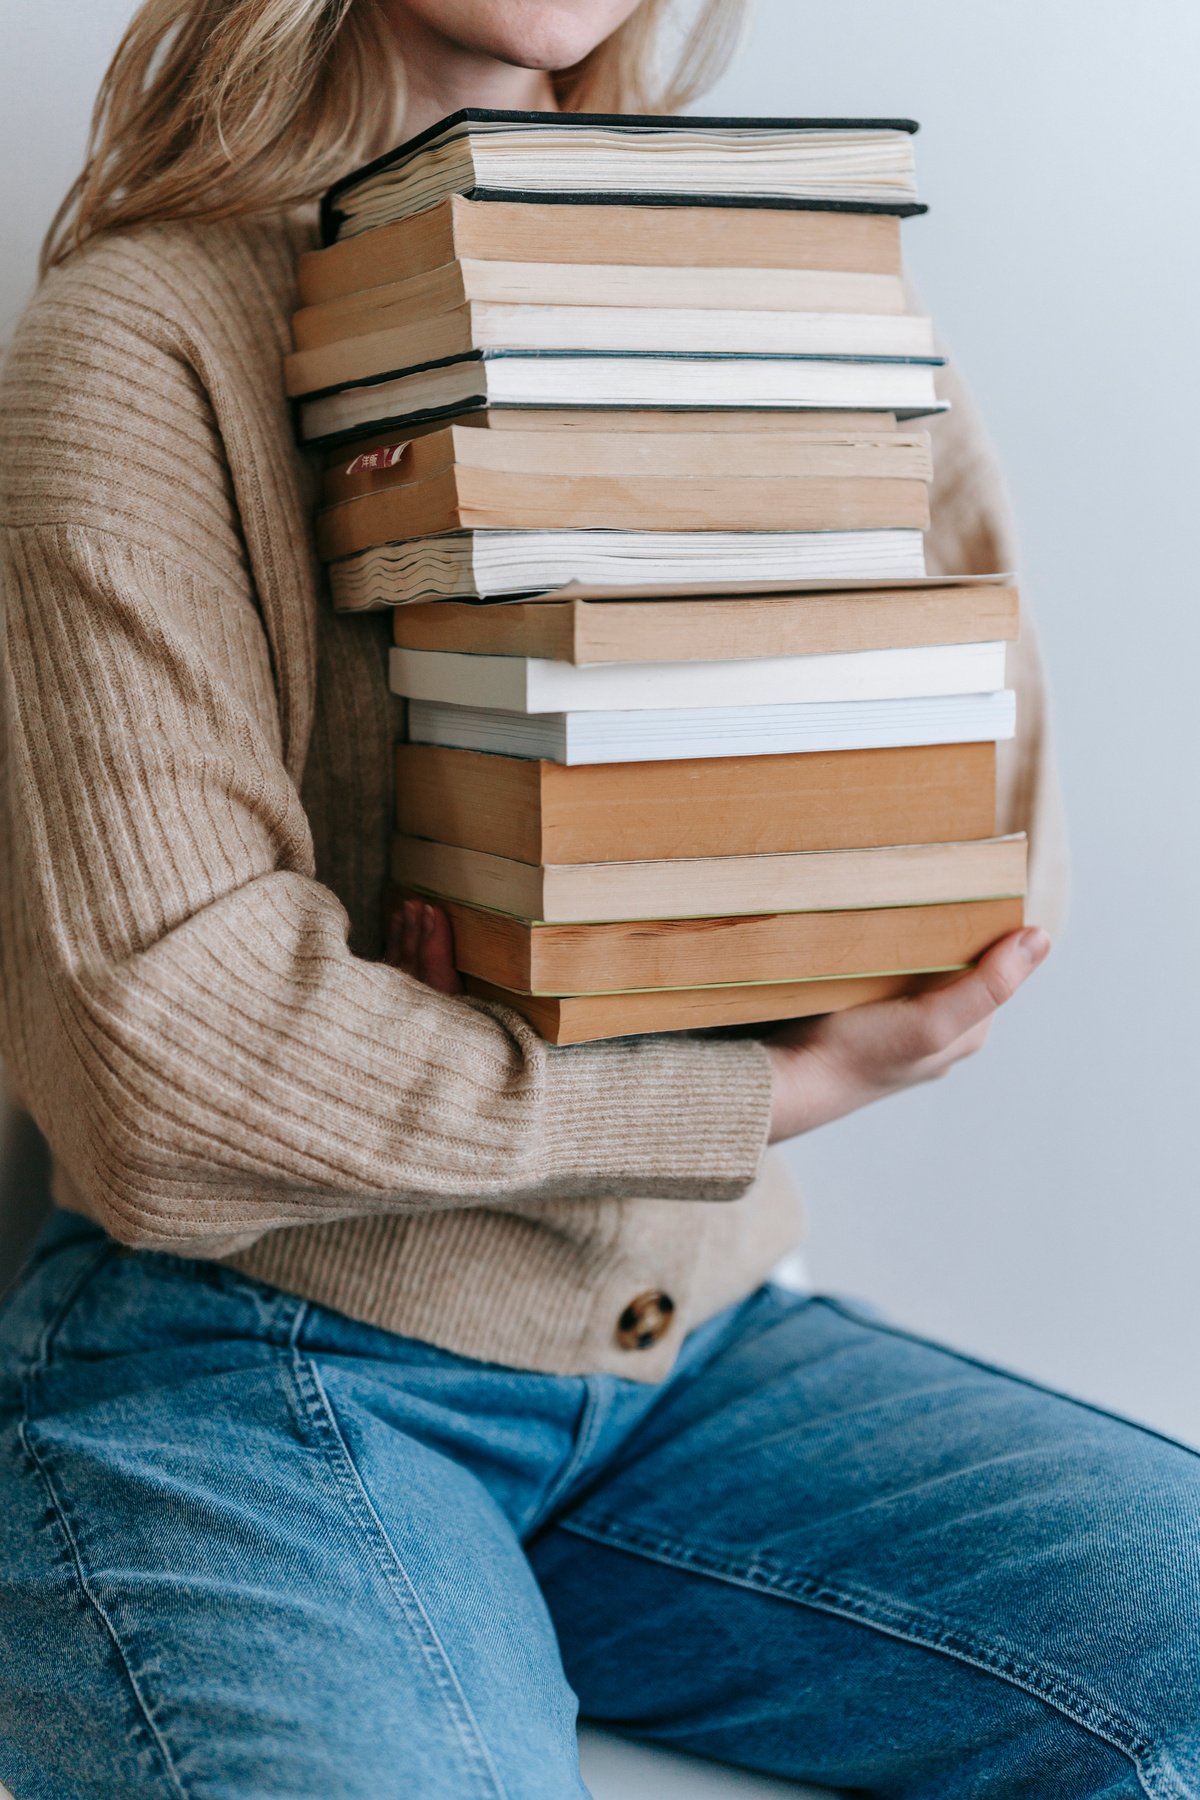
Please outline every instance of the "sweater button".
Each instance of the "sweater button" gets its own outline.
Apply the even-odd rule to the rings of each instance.
[[[625,1308],[618,1318],[616,1335],[619,1346],[628,1350],[640,1350],[649,1348],[662,1338],[670,1327],[676,1304],[670,1295],[660,1290],[651,1290],[636,1296]]]

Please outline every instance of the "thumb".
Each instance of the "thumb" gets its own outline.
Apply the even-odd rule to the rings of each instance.
[[[929,992],[908,1004],[936,1015],[941,1039],[950,1043],[986,1020],[1002,1005],[1008,1001],[1048,955],[1051,947],[1049,936],[1038,927],[1030,927],[1004,937],[986,951],[975,967],[947,986]]]

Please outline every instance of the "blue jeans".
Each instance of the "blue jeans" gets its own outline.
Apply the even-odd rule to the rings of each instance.
[[[120,1250],[84,1222],[59,1215],[0,1319],[0,1768],[18,1800],[253,1799],[560,1800],[584,1794],[575,1752],[575,1709],[626,1732],[764,1771],[893,1797],[1200,1797],[1200,1459],[1172,1442],[904,1333],[847,1304],[767,1288],[694,1333],[664,1385],[530,1374],[475,1362],[373,1329],[213,1265]]]

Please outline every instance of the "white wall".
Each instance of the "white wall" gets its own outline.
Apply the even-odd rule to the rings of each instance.
[[[1187,0],[764,0],[741,62],[713,97],[714,111],[915,114],[925,126],[917,148],[932,215],[907,227],[914,271],[975,384],[1007,465],[1024,530],[1026,588],[1038,601],[1058,694],[1058,725],[1074,833],[1077,896],[1070,930],[1045,972],[997,1031],[987,1055],[943,1085],[833,1128],[793,1152],[810,1198],[812,1266],[825,1284],[870,1295],[903,1320],[1200,1441],[1200,1199],[1197,896],[1197,675],[1200,635],[1194,538],[1200,488],[1200,404],[1194,322],[1200,290],[1200,179],[1190,120],[1200,49],[1200,7]],[[74,167],[101,62],[130,10],[129,0],[6,0],[0,102],[5,254],[0,261],[0,336],[29,285],[35,240]]]
[[[1200,14],[1194,0],[788,0],[762,0],[744,58],[712,98],[713,110],[917,116],[921,185],[933,211],[905,228],[915,275],[976,389],[1007,467],[1023,533],[1025,589],[1039,610],[1053,678],[1076,864],[1070,928],[1045,970],[998,1027],[986,1054],[940,1087],[879,1108],[797,1145],[792,1154],[810,1197],[812,1266],[822,1283],[870,1294],[903,1320],[1200,1441],[1200,1051],[1200,954],[1197,947],[1200,601],[1195,533],[1200,514],[1200,397],[1195,318],[1200,285],[1200,167],[1192,141]]]

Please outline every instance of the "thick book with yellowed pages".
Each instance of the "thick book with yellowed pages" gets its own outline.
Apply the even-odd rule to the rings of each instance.
[[[453,313],[470,304],[510,306],[711,310],[747,313],[822,313],[897,316],[907,310],[906,288],[900,276],[829,270],[647,266],[597,263],[554,263],[464,259],[297,310],[292,319],[294,347],[299,351],[316,350],[351,338]]]
[[[621,1036],[766,1024],[839,1011],[854,1006],[918,993],[953,979],[957,971],[927,975],[891,975],[744,985],[721,985],[684,989],[652,989],[626,993],[565,997],[522,994],[473,977],[466,977],[466,991],[477,998],[508,1006],[523,1016],[543,1038],[553,1045],[567,1045]]]
[[[852,479],[748,479],[538,475],[455,466],[427,481],[414,482],[323,509],[317,519],[318,554],[329,562],[389,543],[465,530],[711,531],[772,532],[785,520],[790,531],[840,531],[927,530],[930,522],[928,490],[924,480]]]
[[[341,450],[322,475],[321,498],[326,508],[428,483],[453,471],[460,482],[468,474],[522,478],[537,485],[545,478],[665,482],[892,481],[927,484],[932,478],[930,439],[925,431],[898,432],[892,419],[878,429],[873,418],[837,428],[805,428],[802,415],[794,430],[780,429],[792,421],[768,419],[771,427],[721,434],[705,427],[682,429],[665,436],[640,428],[622,428],[623,415],[591,414],[596,429],[551,432],[541,427],[540,416],[493,414],[492,418],[518,419],[521,429],[482,431],[467,423],[437,426],[419,438]],[[678,423],[688,426],[695,415],[673,415]]]
[[[393,842],[392,873],[395,883],[441,899],[455,899],[533,922],[586,923],[761,913],[927,905],[1021,896],[1026,891],[1026,842],[1023,834],[984,840],[784,854],[565,864],[531,864],[429,840],[397,834]]]
[[[584,431],[590,436],[604,433],[637,434],[758,434],[824,432],[876,438],[881,432],[897,430],[897,416],[887,411],[855,412],[808,409],[799,412],[741,411],[737,409],[670,411],[631,408],[612,411],[584,408],[540,408],[532,414],[517,409],[487,408],[462,414],[451,427],[500,432],[553,431],[571,435]],[[449,428],[446,419],[434,418],[406,426],[401,440],[391,429],[363,431],[351,440],[325,447],[320,453],[324,484],[336,478],[337,492],[332,485],[324,497],[333,500],[375,490],[375,480],[358,481],[365,468],[363,453],[390,449]]]
[[[317,527],[319,554],[329,561],[393,540],[463,529],[775,530],[783,520],[791,530],[926,529],[929,522],[928,486],[932,473],[928,434],[890,431],[709,434],[693,431],[663,438],[648,432],[557,433],[537,430],[497,433],[456,425],[360,453],[324,473]]]
[[[1016,639],[1020,606],[1016,587],[999,577],[966,584],[931,578],[904,588],[702,598],[688,600],[537,601],[497,604],[435,602],[394,609],[393,642],[404,648],[539,657],[576,664],[689,661],[822,654],[897,647]]]
[[[304,307],[323,304],[379,286],[424,275],[457,261],[584,267],[806,272],[874,276],[896,281],[902,270],[899,218],[890,215],[799,210],[748,210],[680,205],[667,207],[474,201],[455,195],[396,222],[301,256],[298,269],[299,298]]]
[[[912,138],[918,126],[906,119],[769,118],[528,111],[467,107],[455,112],[336,182],[322,200],[321,220],[324,242],[354,237],[420,211],[455,193],[498,201],[518,200],[629,205],[675,203],[696,207],[804,208],[914,214],[926,210],[917,198]]]
[[[771,854],[989,838],[995,832],[996,748],[991,742],[819,753],[573,766],[410,742],[396,746],[396,823],[401,832],[535,865]]]
[[[1022,925],[1023,903],[1019,897],[953,904],[580,924],[532,923],[452,900],[443,901],[453,932],[456,966],[463,972],[513,990],[536,994],[565,995],[840,977],[921,973],[966,966],[1000,937]]]

